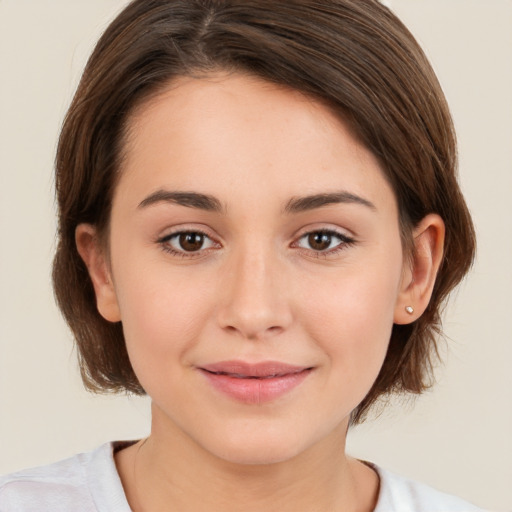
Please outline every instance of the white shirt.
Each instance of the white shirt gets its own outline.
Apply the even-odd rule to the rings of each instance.
[[[96,449],[47,466],[25,470],[0,478],[0,512],[131,512],[115,464],[113,454],[117,443],[107,443]],[[378,502],[374,512],[483,512],[482,510],[456,497],[440,492],[422,484],[403,478],[372,464],[371,466],[378,472],[380,479],[380,488]]]

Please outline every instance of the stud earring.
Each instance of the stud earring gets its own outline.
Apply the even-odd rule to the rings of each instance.
[[[409,306],[406,306],[405,309],[408,314],[413,314],[414,312],[414,311],[413,307]]]

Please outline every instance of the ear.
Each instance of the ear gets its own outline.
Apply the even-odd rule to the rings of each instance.
[[[101,244],[95,227],[89,224],[79,224],[75,231],[75,240],[77,249],[87,268],[95,291],[98,312],[107,320],[111,322],[117,322],[121,320],[116,294],[108,263],[104,249]]]
[[[402,279],[394,313],[394,324],[407,324],[411,323],[420,317],[427,307],[430,300],[443,255],[445,228],[442,218],[436,214],[429,214],[421,221],[413,231],[413,239],[414,243],[413,254],[405,261]]]

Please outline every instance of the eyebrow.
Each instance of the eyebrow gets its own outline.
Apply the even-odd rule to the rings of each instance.
[[[297,213],[311,210],[333,204],[345,203],[362,205],[374,211],[378,210],[373,203],[366,199],[355,194],[345,191],[329,193],[323,193],[300,197],[293,198],[289,200],[284,209],[284,213]]]
[[[139,203],[138,208],[145,208],[160,203],[171,203],[192,208],[213,212],[222,212],[225,210],[219,200],[213,196],[205,194],[193,192],[182,192],[162,190],[159,190],[147,196],[143,201]]]
[[[160,203],[171,203],[187,207],[199,209],[211,212],[221,213],[226,211],[222,204],[218,199],[211,195],[194,192],[187,192],[169,191],[160,189],[151,194],[138,204],[138,208],[145,208]],[[298,213],[311,210],[333,204],[345,203],[346,204],[359,204],[376,211],[375,205],[368,200],[350,192],[343,191],[331,193],[323,193],[300,197],[291,198],[285,206],[284,213]]]

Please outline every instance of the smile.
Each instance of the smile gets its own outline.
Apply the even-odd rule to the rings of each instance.
[[[253,364],[237,361],[227,361],[199,367],[199,369],[214,389],[235,400],[247,404],[261,404],[275,400],[291,391],[303,382],[314,368],[308,367],[300,367],[272,361]]]

